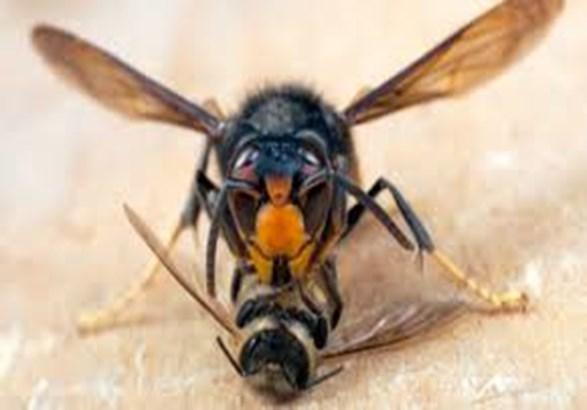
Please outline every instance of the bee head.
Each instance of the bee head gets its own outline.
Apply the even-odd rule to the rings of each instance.
[[[290,388],[296,391],[305,389],[312,374],[309,354],[305,346],[289,331],[283,327],[271,329],[266,329],[253,334],[243,345],[240,354],[240,364],[245,376],[252,376],[262,372],[271,377],[281,376]]]
[[[286,389],[297,391],[305,389],[315,373],[317,351],[325,346],[328,335],[328,327],[325,319],[296,306],[283,307],[280,303],[268,301],[263,296],[255,298],[247,299],[240,307],[235,321],[238,327],[244,330],[247,335],[240,347],[238,362],[244,376],[261,375],[255,380],[260,380],[271,386],[279,385],[278,381],[284,382]]]

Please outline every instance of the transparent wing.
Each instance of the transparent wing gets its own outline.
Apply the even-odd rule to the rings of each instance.
[[[125,63],[94,45],[61,29],[45,25],[40,25],[35,27],[32,33],[32,40],[35,47],[54,71],[84,92],[114,111],[133,117],[148,119],[170,123],[194,129],[212,136],[217,134],[221,121],[196,104],[189,101],[134,69]]]
[[[229,313],[221,306],[210,300],[201,294],[182,271],[173,260],[161,242],[141,218],[129,207],[125,205],[124,209],[128,219],[135,230],[151,250],[159,259],[162,264],[170,274],[177,282],[205,311],[209,313],[216,322],[228,332],[233,335],[237,335],[237,331],[233,324]]]
[[[405,69],[346,108],[344,114],[349,124],[354,125],[369,121],[413,105],[464,92],[496,76],[534,46],[563,7],[564,0],[506,0],[459,30]]]
[[[423,270],[414,255],[395,245],[371,217],[366,217],[356,231],[351,234],[340,247],[338,255],[340,286],[345,304],[343,316],[339,325],[330,337],[328,345],[323,351],[323,357],[328,358],[340,357],[366,350],[393,345],[400,342],[413,339],[431,330],[438,328],[467,311],[468,305],[456,288],[446,281],[436,272],[433,264],[426,263]]]
[[[394,308],[382,310],[377,314],[365,319],[359,323],[355,323],[352,328],[347,327],[343,335],[339,334],[324,350],[322,357],[327,359],[336,358],[381,348],[388,348],[398,344],[421,336],[430,331],[438,328],[461,316],[467,310],[465,304],[459,301],[443,302],[429,302],[422,301],[418,302],[399,304]]]

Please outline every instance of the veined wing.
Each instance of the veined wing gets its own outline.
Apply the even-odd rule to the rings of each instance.
[[[186,99],[131,67],[119,59],[96,46],[76,36],[61,29],[46,25],[40,25],[35,27],[32,33],[32,41],[38,51],[55,72],[86,94],[113,110],[128,116],[159,121],[187,127],[205,133],[210,136],[216,136],[222,124],[220,120],[196,104]]]
[[[495,77],[533,47],[546,31],[550,24],[563,8],[564,0],[506,0],[460,29],[406,68],[361,98],[352,103],[344,111],[344,115],[349,125],[355,125],[373,120],[410,106],[465,92]]]

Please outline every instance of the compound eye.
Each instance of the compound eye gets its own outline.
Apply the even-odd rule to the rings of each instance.
[[[241,152],[237,158],[235,162],[234,168],[238,170],[238,169],[250,166],[258,159],[259,155],[259,150],[255,147],[248,147]]]
[[[240,179],[255,182],[257,178],[255,171],[255,165],[260,155],[259,150],[255,147],[247,147],[239,153],[235,162],[231,173],[233,177]]]
[[[320,167],[321,163],[318,157],[311,151],[304,148],[299,148],[297,153],[301,156],[304,161],[304,163],[310,166],[315,167]]]

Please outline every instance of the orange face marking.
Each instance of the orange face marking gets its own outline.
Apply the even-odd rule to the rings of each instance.
[[[266,188],[272,204],[278,207],[285,206],[289,200],[292,185],[292,181],[291,177],[271,176],[265,179]]]

